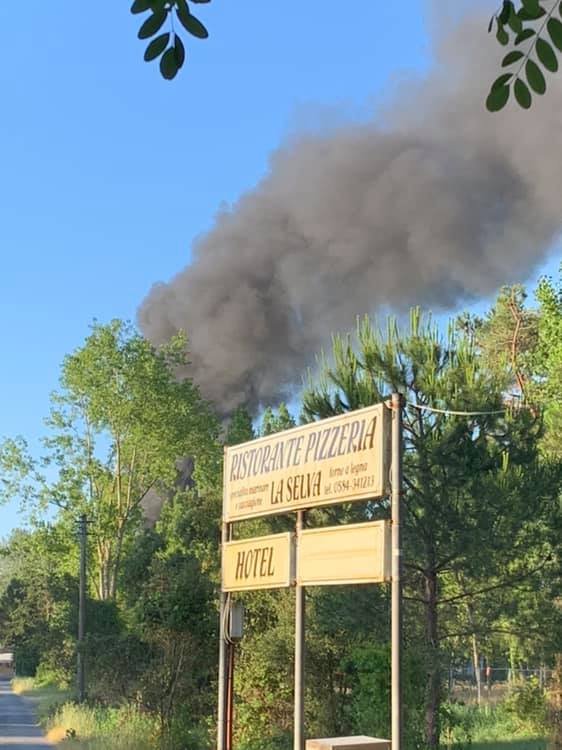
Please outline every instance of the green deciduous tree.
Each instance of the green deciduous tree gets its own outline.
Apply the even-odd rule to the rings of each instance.
[[[195,478],[205,487],[217,480],[219,471],[218,424],[210,408],[201,398],[191,380],[176,378],[177,367],[185,364],[185,339],[177,337],[164,347],[156,349],[133,329],[118,320],[106,325],[95,324],[85,344],[64,360],[60,391],[52,396],[53,407],[47,424],[51,431],[44,440],[46,451],[41,463],[55,478],[51,482],[41,474],[21,443],[9,441],[0,446],[0,465],[4,474],[4,497],[18,495],[37,503],[53,502],[74,515],[85,513],[89,516],[91,548],[97,572],[95,589],[99,599],[110,599],[116,596],[126,537],[138,528],[142,519],[141,502],[151,488],[174,486],[177,458],[188,455],[195,459]]]
[[[545,431],[543,446],[548,455],[558,460],[562,460],[562,393],[562,267],[557,282],[551,279],[543,279],[540,283],[536,294],[539,306],[538,342],[534,353],[533,366],[535,377],[533,392],[534,398],[544,407]]]
[[[76,573],[77,555],[72,526],[63,523],[57,528],[41,527],[33,531],[16,531],[2,549],[3,556],[16,562],[10,581],[0,597],[0,641],[14,646],[18,673],[23,674],[34,674],[41,663],[43,674],[67,685],[75,659],[74,643],[77,624],[78,583]]]

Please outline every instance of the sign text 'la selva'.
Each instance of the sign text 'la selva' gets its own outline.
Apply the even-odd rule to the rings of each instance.
[[[390,446],[390,411],[383,403],[299,427],[226,449],[224,487],[224,520],[228,522],[254,517],[323,505],[379,497],[386,494],[387,488]]]

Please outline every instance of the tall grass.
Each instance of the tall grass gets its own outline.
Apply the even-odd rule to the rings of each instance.
[[[65,739],[64,750],[153,750],[158,747],[158,727],[155,720],[141,713],[133,707],[127,706],[119,708],[93,707],[66,703],[47,722],[48,738],[55,742]]]
[[[158,725],[155,719],[143,714],[134,707],[126,706],[116,708],[82,705],[71,702],[72,694],[51,684],[43,684],[32,678],[15,678],[12,682],[12,688],[16,694],[24,696],[33,701],[40,721],[46,731],[48,739],[55,744],[64,741],[64,750],[154,750],[160,746],[159,739]]]
[[[32,691],[36,687],[34,678],[28,677],[16,677],[11,680],[12,691],[18,695],[23,695]]]
[[[545,735],[545,728],[540,726],[530,718],[525,722],[505,704],[500,704],[483,708],[474,705],[452,704],[445,704],[443,711],[443,745],[472,746],[479,744],[494,744],[516,740],[524,743],[528,741],[541,740]]]
[[[52,684],[46,684],[38,683],[36,679],[28,677],[16,677],[11,681],[12,689],[16,694],[26,697],[34,704],[35,711],[39,719],[42,723],[63,703],[71,699],[72,695],[71,691],[61,689]]]

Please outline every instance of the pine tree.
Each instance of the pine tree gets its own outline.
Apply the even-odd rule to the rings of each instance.
[[[509,561],[519,559],[518,535],[525,533],[528,544],[533,532],[527,526],[542,514],[541,478],[536,465],[536,439],[538,428],[528,410],[506,411],[503,402],[504,377],[481,361],[473,336],[449,329],[448,337],[442,338],[434,324],[417,309],[412,311],[409,330],[402,332],[391,318],[384,333],[377,329],[368,318],[359,323],[356,338],[334,336],[332,358],[324,361],[318,382],[311,378],[303,399],[303,412],[308,419],[322,418],[384,401],[393,392],[402,392],[408,404],[404,416],[405,456],[405,514],[404,547],[409,599],[413,608],[420,608],[425,625],[424,639],[427,668],[425,735],[429,748],[439,744],[443,643],[446,635],[440,625],[440,612],[444,604],[451,606],[477,594],[472,586],[460,593],[447,591],[448,579],[457,572],[480,582],[495,576],[495,585],[509,585]],[[469,416],[459,416],[448,411],[477,412]]]

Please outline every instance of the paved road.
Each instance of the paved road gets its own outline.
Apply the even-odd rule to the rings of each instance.
[[[55,747],[46,740],[34,717],[31,709],[24,699],[12,693],[8,680],[0,678],[0,750],[43,750]]]

